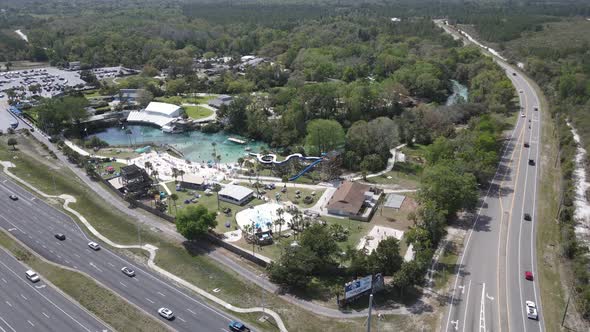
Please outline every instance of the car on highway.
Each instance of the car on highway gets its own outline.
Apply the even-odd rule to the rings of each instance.
[[[13,194],[12,194],[8,196],[10,197],[9,198],[14,201],[18,200],[19,199],[18,196],[17,196]]]
[[[528,164],[532,166],[535,166],[535,161],[533,159],[529,159]]]
[[[525,148],[528,148],[530,146],[528,142],[524,142],[524,144],[523,144]]]
[[[530,214],[529,213],[525,213],[524,216],[524,220],[529,221],[533,220],[532,219]]]
[[[525,271],[525,279],[531,281],[533,281],[533,273],[530,271]]]
[[[27,280],[28,278],[31,282],[35,283],[41,280],[39,276],[35,271],[31,270],[27,270],[25,273]]]
[[[513,76],[517,76],[517,73],[515,72],[512,73]]]
[[[100,245],[98,243],[94,242],[89,242],[88,245],[90,248],[96,251],[100,250]]]
[[[523,93],[523,90],[520,90],[519,93]]]
[[[534,111],[538,111],[538,107],[534,107]]]
[[[124,274],[130,277],[134,277],[135,275],[135,274],[134,270],[131,269],[127,267],[123,267],[121,270]]]
[[[63,241],[67,238],[66,237],[63,233],[57,233],[53,236],[55,236],[55,238],[61,241]]]
[[[519,116],[524,117],[526,116],[525,113],[520,113],[522,114]]]
[[[163,317],[168,320],[172,320],[174,317],[174,313],[169,309],[165,307],[161,307],[163,308],[159,308],[158,311],[159,315]]]
[[[538,319],[538,315],[536,305],[534,302],[530,301],[526,301],[525,304],[528,318],[531,319],[537,320]]]
[[[238,321],[231,321],[229,325],[229,327],[230,331],[239,332],[247,332],[252,331],[242,323]]]

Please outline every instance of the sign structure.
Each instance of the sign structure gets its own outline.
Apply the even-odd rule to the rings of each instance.
[[[351,282],[346,284],[345,287],[344,298],[349,299],[361,294],[371,289],[372,285],[372,279],[373,279],[371,275],[355,280]]]

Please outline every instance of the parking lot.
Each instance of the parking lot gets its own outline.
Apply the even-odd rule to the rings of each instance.
[[[30,86],[39,85],[39,91],[35,94],[44,97],[52,97],[63,92],[66,86],[73,87],[79,85],[85,85],[84,81],[80,79],[80,75],[78,72],[61,70],[53,67],[48,67],[44,68],[40,68],[24,70],[4,72],[0,73],[0,94],[5,94],[5,90],[14,89],[19,90],[17,93],[26,99],[34,95],[29,89]]]

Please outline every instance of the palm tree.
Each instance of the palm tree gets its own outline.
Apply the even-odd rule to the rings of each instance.
[[[282,228],[282,224],[283,226],[285,222],[284,216],[284,212],[285,212],[283,208],[278,208],[276,211],[278,218],[274,221],[275,225],[278,225],[279,229],[278,232],[279,240],[280,242]]]
[[[185,171],[181,169],[181,170],[178,171],[178,173],[180,176],[182,181],[184,180],[183,177],[185,173]]]
[[[173,201],[175,209],[176,214],[177,212],[177,205],[176,203],[178,199],[179,198],[177,194],[174,193],[170,195],[170,199]]]
[[[158,177],[159,173],[158,171],[154,169],[151,173],[151,176],[155,178],[153,179],[157,180],[155,181],[158,182]]]
[[[243,164],[244,164],[245,160],[243,157],[239,157],[237,161],[240,168],[242,168]]]
[[[171,172],[172,170],[172,174],[176,182],[178,175],[178,169],[174,167],[172,167]]]
[[[212,190],[216,192],[217,202],[217,208],[219,211],[220,207],[219,192],[222,189],[220,184],[218,183],[214,183],[216,184],[213,184]]]
[[[213,150],[214,150],[212,154],[212,156],[214,160],[214,162],[215,162],[217,158],[216,147],[217,143],[216,142],[212,142],[211,145],[213,146]]]
[[[150,161],[146,161],[144,164],[144,166],[146,170],[146,171],[150,171],[152,168],[153,167],[151,162]]]

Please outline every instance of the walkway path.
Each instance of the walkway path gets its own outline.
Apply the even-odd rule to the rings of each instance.
[[[251,313],[260,312],[272,316],[281,331],[288,332],[280,316],[275,312],[267,308],[256,307],[250,308],[242,308],[236,307],[211,294],[183,279],[157,266],[155,262],[156,253],[158,248],[150,244],[140,245],[121,245],[114,242],[99,232],[88,222],[84,216],[77,211],[69,207],[69,203],[76,203],[75,197],[65,194],[59,196],[46,194],[27,182],[21,179],[9,171],[9,167],[14,167],[13,163],[0,161],[4,168],[5,173],[14,179],[28,187],[39,195],[46,198],[58,198],[64,200],[63,208],[74,215],[91,233],[105,243],[112,247],[122,249],[142,249],[149,252],[148,265],[153,270],[183,286],[229,310],[239,313]]]
[[[389,172],[392,171],[397,157],[397,150],[398,150],[406,146],[405,142],[404,144],[399,145],[394,148],[391,149],[390,152],[392,156],[388,159],[386,168],[384,170],[377,173],[370,174],[366,176],[366,178],[370,178],[380,176]],[[352,174],[347,177],[348,180],[353,181],[358,181],[362,179],[363,179],[362,175],[360,176],[357,174]]]

